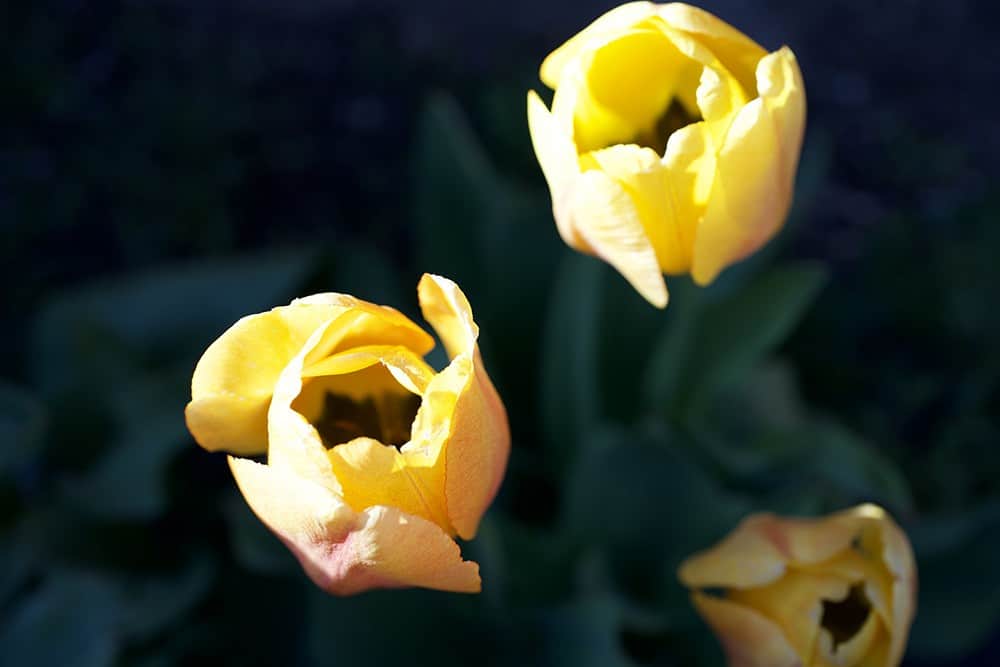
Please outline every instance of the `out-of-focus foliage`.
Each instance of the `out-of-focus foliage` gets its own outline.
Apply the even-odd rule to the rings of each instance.
[[[325,664],[648,665],[718,666],[723,657],[674,576],[681,558],[716,541],[750,511],[819,514],[871,499],[889,508],[913,540],[921,576],[919,609],[906,665],[995,665],[1000,621],[1000,366],[997,297],[1000,200],[970,196],[946,219],[898,194],[927,185],[913,163],[944,170],[963,149],[896,133],[897,171],[879,171],[882,186],[896,193],[889,210],[835,190],[831,173],[846,161],[827,127],[810,126],[790,224],[764,252],[724,273],[709,290],[674,279],[667,311],[651,309],[608,266],[562,248],[523,122],[523,94],[534,73],[473,80],[399,65],[376,26],[360,20],[336,28],[346,73],[331,86],[320,68],[331,34],[268,50],[246,24],[199,24],[188,10],[49,1],[3,5],[2,78],[0,189],[5,347],[0,408],[0,662],[20,665]],[[405,590],[334,599],[314,590],[286,550],[251,514],[235,489],[223,458],[197,449],[184,428],[182,412],[195,359],[234,319],[318,290],[344,291],[417,314],[412,286],[423,270],[454,278],[476,306],[482,351],[510,415],[514,445],[507,479],[476,540],[462,547],[482,568],[484,591],[478,597]],[[850,257],[825,252],[816,240],[832,206],[871,218]],[[456,95],[424,91],[428,81],[454,85]]]

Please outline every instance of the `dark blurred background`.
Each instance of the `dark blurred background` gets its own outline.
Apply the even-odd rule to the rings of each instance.
[[[772,50],[787,42],[798,56],[809,96],[808,130],[792,216],[779,238],[704,291],[673,278],[667,312],[648,307],[610,268],[561,246],[527,133],[524,106],[543,56],[613,4],[591,1],[477,3],[317,0],[106,2],[41,0],[0,4],[0,279],[4,285],[0,395],[0,663],[14,665],[330,664],[644,665],[721,666],[722,655],[673,576],[679,560],[722,536],[751,510],[816,515],[870,499],[890,509],[912,538],[921,574],[920,607],[905,665],[1000,665],[1000,262],[1000,129],[996,11],[989,2],[708,0],[703,5]],[[197,449],[182,424],[191,371],[203,349],[237,318],[312,292],[343,291],[416,314],[415,284],[423,270],[454,277],[468,294],[481,327],[483,355],[510,413],[515,445],[507,479],[476,540],[462,547],[483,569],[481,596],[398,590],[336,600],[317,591],[243,504],[221,456]]]

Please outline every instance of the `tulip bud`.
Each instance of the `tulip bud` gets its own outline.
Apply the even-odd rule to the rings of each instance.
[[[421,309],[445,345],[451,363],[437,373],[422,359],[435,343],[430,336],[398,311],[340,294],[320,294],[293,301],[290,305],[241,319],[209,347],[195,369],[186,417],[189,429],[202,447],[245,456],[266,455],[266,464],[230,455],[229,465],[247,502],[260,519],[293,551],[310,577],[326,591],[345,595],[372,588],[415,586],[474,593],[481,589],[477,563],[462,560],[455,535],[471,540],[502,479],[511,443],[505,410],[484,368],[477,345],[478,329],[465,296],[453,281],[425,274],[418,287]]]
[[[555,91],[551,111],[533,90],[528,94],[528,119],[534,149],[549,186],[558,230],[567,245],[611,263],[650,303],[663,308],[669,299],[662,274],[690,274],[699,285],[711,283],[722,269],[756,251],[781,228],[790,205],[804,129],[805,93],[796,58],[787,46],[770,53],[732,27],[703,10],[680,3],[632,2],[611,10],[549,55],[541,65],[540,78]]]
[[[767,513],[748,516],[732,533],[715,546],[684,561],[678,576],[692,591],[692,602],[723,645],[730,667],[896,667],[902,658],[915,610],[917,578],[914,557],[906,536],[882,508],[868,503],[821,519],[783,519]]]

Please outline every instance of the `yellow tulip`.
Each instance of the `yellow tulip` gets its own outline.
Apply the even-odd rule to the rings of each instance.
[[[821,519],[783,519],[770,514],[751,515],[719,544],[686,560],[679,569],[680,580],[692,590],[692,602],[722,643],[731,667],[897,667],[903,655],[914,613],[917,578],[914,557],[906,536],[883,509],[868,503]]]
[[[528,119],[533,146],[551,192],[554,216],[561,236],[570,247],[598,256],[619,271],[645,299],[662,309],[669,296],[662,274],[690,274],[699,285],[711,283],[722,269],[756,251],[780,229],[789,209],[804,130],[806,97],[796,58],[787,46],[770,53],[729,25],[703,10],[681,3],[632,2],[609,11],[549,55],[541,66],[540,79],[555,91],[551,112],[533,90],[528,94]]]
[[[445,345],[451,363],[437,373],[422,358],[435,346],[432,337],[397,310],[340,294],[317,294],[238,321],[208,348],[195,369],[186,417],[189,430],[204,449],[230,451],[229,466],[251,510],[292,550],[313,582],[331,593],[346,595],[368,589],[416,586],[459,592],[479,592],[481,585],[477,563],[463,560],[455,536],[470,540],[501,482],[509,453],[510,437],[505,409],[484,368],[477,345],[478,329],[466,298],[455,282],[425,274],[417,287],[422,312]],[[244,457],[266,455],[266,464]]]

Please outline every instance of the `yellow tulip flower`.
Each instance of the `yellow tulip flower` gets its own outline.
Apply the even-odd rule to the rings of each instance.
[[[913,554],[906,536],[882,508],[867,504],[820,519],[783,519],[767,513],[749,516],[721,543],[688,559],[680,566],[679,577],[692,590],[693,603],[721,641],[731,667],[896,667],[902,658],[916,606],[917,575]]]
[[[561,237],[570,247],[598,256],[619,271],[642,296],[657,307],[665,307],[669,296],[662,274],[690,274],[700,286],[712,282],[722,269],[756,251],[780,229],[789,209],[804,130],[806,97],[796,58],[787,46],[770,53],[729,25],[703,10],[681,3],[632,2],[611,10],[550,54],[541,65],[540,79],[555,91],[551,111],[533,90],[528,94],[528,119],[533,146],[551,192],[554,216]]]
[[[259,518],[292,550],[313,582],[331,593],[345,595],[368,589],[416,586],[459,592],[479,592],[481,585],[477,563],[463,560],[455,536],[471,540],[504,475],[510,443],[506,411],[484,368],[477,344],[478,330],[467,299],[454,282],[425,274],[417,287],[422,311],[445,345],[451,363],[437,373],[422,358],[434,347],[433,337],[396,310],[341,294],[317,294],[238,321],[208,348],[195,369],[186,417],[189,430],[204,449],[229,451],[229,466],[248,504]],[[266,455],[266,464],[245,457]]]

